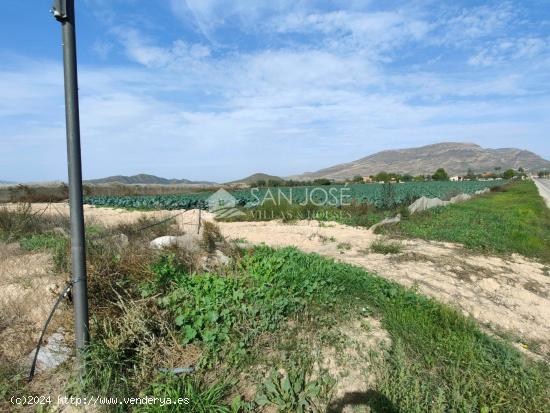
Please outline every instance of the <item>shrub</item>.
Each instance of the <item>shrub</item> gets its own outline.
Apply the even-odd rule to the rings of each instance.
[[[48,215],[41,212],[34,212],[30,204],[19,204],[13,209],[4,206],[0,208],[0,238],[6,239],[11,241],[20,239],[26,236],[43,233],[50,231],[57,226],[65,229],[69,229],[69,220],[67,216]]]
[[[384,255],[391,254],[397,254],[401,252],[402,248],[401,244],[394,242],[386,242],[378,240],[371,244],[370,250],[375,253],[386,254]]]
[[[203,225],[202,234],[202,244],[206,251],[210,252],[214,252],[216,249],[216,243],[221,242],[225,239],[222,236],[220,228],[215,224],[209,221],[204,221]]]

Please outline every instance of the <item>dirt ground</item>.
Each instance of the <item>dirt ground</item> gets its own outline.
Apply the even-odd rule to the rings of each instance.
[[[56,296],[64,285],[64,276],[55,273],[52,269],[51,254],[42,252],[34,253],[22,251],[17,244],[0,244],[0,360],[4,363],[19,363],[25,359],[30,366],[30,360],[26,360],[28,354],[35,348],[40,332],[56,298]],[[49,332],[53,332],[59,327],[60,317],[56,317],[50,326]]]
[[[224,235],[232,239],[245,240],[253,244],[264,243],[273,247],[294,246],[306,252],[315,253],[359,266],[406,286],[415,288],[421,293],[440,300],[457,308],[476,319],[491,330],[507,332],[517,339],[520,349],[549,357],[550,352],[550,267],[516,254],[504,257],[482,255],[466,250],[458,244],[412,240],[398,240],[403,247],[400,253],[386,255],[370,252],[370,245],[383,237],[367,229],[351,227],[334,223],[320,223],[316,221],[302,221],[286,224],[277,221],[259,222],[218,223]],[[213,220],[212,214],[196,210],[186,211],[164,211],[146,212],[84,206],[87,223],[100,223],[110,226],[123,222],[131,222],[145,216],[161,219],[172,215],[182,230],[189,232],[196,231],[200,215],[202,220]],[[51,204],[33,204],[33,208],[56,214],[65,214],[69,211],[66,203]]]

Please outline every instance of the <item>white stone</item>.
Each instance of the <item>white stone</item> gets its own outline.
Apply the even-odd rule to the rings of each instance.
[[[193,234],[185,234],[180,236],[164,236],[157,238],[150,242],[150,247],[156,249],[161,249],[169,247],[177,247],[186,249],[192,252],[198,252],[200,249],[200,244],[201,240],[197,235]]]
[[[39,350],[36,366],[36,372],[51,370],[56,368],[68,359],[71,353],[70,349],[66,344],[64,338],[63,330],[59,330],[48,338]],[[28,356],[28,361],[32,364],[36,350],[35,348]]]

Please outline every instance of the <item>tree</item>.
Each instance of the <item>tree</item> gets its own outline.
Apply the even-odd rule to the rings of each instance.
[[[476,180],[477,178],[477,177],[474,172],[472,168],[469,168],[467,173],[466,178],[470,180]]]
[[[406,174],[401,177],[404,182],[411,182],[413,180],[413,176],[409,175],[411,174]]]
[[[352,181],[356,183],[362,183],[363,181],[363,177],[359,175],[355,175],[357,176],[354,176]]]
[[[432,179],[438,181],[448,181],[449,179],[449,177],[447,173],[444,168],[438,168],[434,175],[432,175]]]
[[[516,172],[512,169],[507,169],[502,175],[503,178],[505,179],[509,179],[513,178],[516,174]]]
[[[320,185],[318,186],[325,185],[331,185],[332,181],[328,179],[324,178],[317,178],[319,179],[315,179],[313,182],[314,185]]]
[[[389,179],[390,181],[394,181],[399,182],[401,180],[401,176],[399,174],[393,173],[389,173]]]
[[[374,176],[374,180],[378,182],[388,182],[390,181],[390,177],[388,173],[384,172],[381,172]]]

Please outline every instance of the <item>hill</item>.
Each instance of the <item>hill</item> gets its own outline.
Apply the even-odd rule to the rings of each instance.
[[[262,173],[255,173],[245,178],[227,183],[228,184],[252,184],[258,182],[259,180],[263,180],[265,181],[269,180],[276,181],[280,181],[284,180],[280,177],[266,174]]]
[[[164,185],[187,184],[213,184],[212,182],[200,181],[193,181],[185,179],[168,179],[146,174],[137,174],[139,175],[128,176],[118,175],[99,179],[85,180],[84,183],[91,184],[115,184],[115,183],[128,185],[139,184],[155,184]]]
[[[366,176],[375,174],[382,171],[398,173],[407,173],[415,175],[432,173],[438,168],[443,167],[450,174],[465,174],[470,168],[476,173],[492,171],[496,168],[506,169],[523,167],[527,170],[535,171],[550,168],[550,162],[531,152],[515,148],[487,149],[475,144],[450,142],[430,145],[417,148],[413,148],[383,151],[351,162],[337,165],[314,172],[309,172],[292,178],[297,179],[314,179],[319,178],[340,179],[351,178],[357,175]]]

